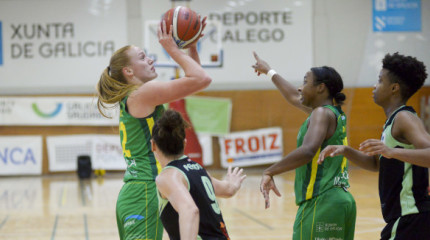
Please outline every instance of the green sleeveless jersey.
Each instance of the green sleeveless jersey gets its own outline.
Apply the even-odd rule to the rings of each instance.
[[[164,111],[164,106],[160,105],[156,106],[155,111],[145,118],[135,118],[129,114],[126,104],[128,97],[127,95],[120,103],[120,120],[119,124],[120,138],[123,151],[123,155],[127,165],[127,168],[124,177],[124,181],[126,182],[130,180],[137,180],[154,181],[156,177],[161,170],[161,166],[151,150],[151,144],[150,142],[152,134],[152,129],[156,120],[160,118]]]
[[[322,107],[329,108],[335,115],[337,119],[337,126],[333,136],[323,142],[319,149],[313,158],[311,162],[296,169],[295,186],[296,204],[298,205],[303,202],[317,196],[334,187],[341,187],[345,189],[349,187],[348,178],[348,163],[346,158],[341,155],[333,157],[327,157],[321,166],[317,162],[320,153],[327,145],[347,145],[346,126],[346,117],[340,107],[335,107],[330,105],[326,105]],[[297,147],[301,147],[305,135],[308,129],[308,124],[310,119],[310,115],[300,128],[297,138]]]

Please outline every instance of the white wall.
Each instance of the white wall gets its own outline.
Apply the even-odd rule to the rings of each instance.
[[[313,2],[313,28],[312,32],[313,66],[327,65],[336,68],[343,77],[345,86],[350,87],[373,86],[377,78],[381,64],[381,60],[386,53],[392,53],[396,51],[406,54],[415,56],[424,62],[430,70],[430,0],[421,0],[422,10],[422,32],[416,33],[373,33],[372,28],[372,0],[300,0]],[[128,43],[143,46],[143,21],[142,8],[151,6],[143,6],[144,0],[126,0],[127,6],[127,33]],[[0,95],[70,93],[94,93],[94,87],[87,87],[78,89],[65,87],[58,92],[49,91],[45,88],[35,88],[18,91],[11,91],[7,89],[0,89]],[[263,84],[244,84],[236,86],[211,85],[208,90],[260,89],[274,89],[273,85],[267,81]],[[271,62],[278,57],[265,56],[265,60],[277,67],[278,72],[282,74],[288,66],[284,66],[281,61]],[[244,53],[242,59],[252,62],[252,55]],[[246,1],[257,1],[266,4],[270,4],[270,0],[242,0]],[[301,79],[291,79],[296,86],[301,85]],[[301,56],[282,56],[286,58],[298,58]],[[158,0],[153,2],[158,5],[159,1],[170,1],[168,0]],[[11,0],[0,0],[0,8],[2,3]],[[190,4],[196,3],[200,0],[192,0]],[[6,79],[11,79],[15,76],[7,76]],[[300,74],[306,74],[300,68]],[[5,80],[0,78],[0,85]],[[27,81],[37,81],[32,78]],[[94,85],[99,80],[94,79]]]
[[[334,67],[342,75],[345,85],[351,87],[367,87],[372,86],[376,83],[380,69],[382,65],[381,61],[385,54],[397,52],[408,55],[414,56],[425,63],[427,67],[427,72],[430,72],[430,1],[426,0],[421,0],[422,10],[422,32],[408,33],[403,32],[399,33],[374,33],[372,30],[372,0],[314,0],[314,63],[316,66],[327,65]],[[430,81],[427,79],[426,86]]]
[[[342,76],[346,87],[369,87],[375,85],[381,66],[381,60],[386,53],[400,52],[400,53],[414,56],[424,62],[430,73],[430,0],[421,0],[422,14],[422,32],[380,33],[374,33],[372,29],[372,0],[308,0],[313,2],[313,66],[329,65],[337,69]],[[136,9],[140,7],[140,0],[128,0],[129,8],[129,16],[133,16],[129,21],[129,29],[141,29],[141,22],[137,21]],[[142,42],[141,35],[129,32],[130,42]],[[273,85],[249,85],[245,88],[260,89],[270,88],[274,89]],[[210,86],[207,90],[226,90],[237,89],[237,87],[224,88],[219,86],[215,87]],[[270,62],[270,57],[265,57],[267,61],[275,66],[283,64]],[[300,85],[301,81],[293,80],[295,85]],[[264,1],[265,4],[270,4],[270,1]],[[284,56],[295,58],[300,56]],[[427,79],[426,85],[430,83]],[[264,0],[254,0],[262,2]],[[243,58],[247,57],[245,53]]]

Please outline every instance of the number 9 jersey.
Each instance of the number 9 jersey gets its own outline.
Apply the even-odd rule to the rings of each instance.
[[[230,239],[227,232],[221,212],[218,205],[212,183],[209,176],[204,168],[199,164],[191,160],[187,156],[183,156],[181,159],[172,161],[162,170],[169,168],[174,168],[180,171],[184,176],[188,183],[188,189],[199,211],[200,218],[198,234],[198,239],[208,240],[217,239]],[[171,240],[180,240],[179,219],[179,215],[167,199],[163,199],[159,193],[160,215],[163,225]]]

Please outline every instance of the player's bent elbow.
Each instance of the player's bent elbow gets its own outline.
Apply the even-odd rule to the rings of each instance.
[[[314,158],[318,151],[318,149],[308,146],[302,146],[303,152],[302,150],[303,156],[304,159],[308,159],[312,160]]]
[[[210,76],[206,75],[201,79],[203,80],[201,80],[203,87],[204,85],[204,88],[208,87],[211,83],[212,82],[212,78]]]
[[[191,206],[186,209],[187,213],[191,216],[190,217],[194,219],[195,218],[199,216],[199,210],[196,205],[192,206]]]
[[[199,91],[204,89],[209,86],[212,81],[212,79],[207,75],[205,75],[201,77],[196,78],[194,83],[195,83],[196,90]]]

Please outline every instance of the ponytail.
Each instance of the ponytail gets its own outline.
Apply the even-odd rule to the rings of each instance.
[[[97,89],[98,97],[97,106],[100,113],[105,117],[109,118],[104,112],[105,109],[113,108],[118,103],[132,91],[136,89],[137,85],[129,84],[122,73],[122,69],[129,64],[129,57],[126,52],[133,46],[128,45],[116,51],[111,57],[109,66],[105,68],[101,75],[99,82],[97,84]]]

